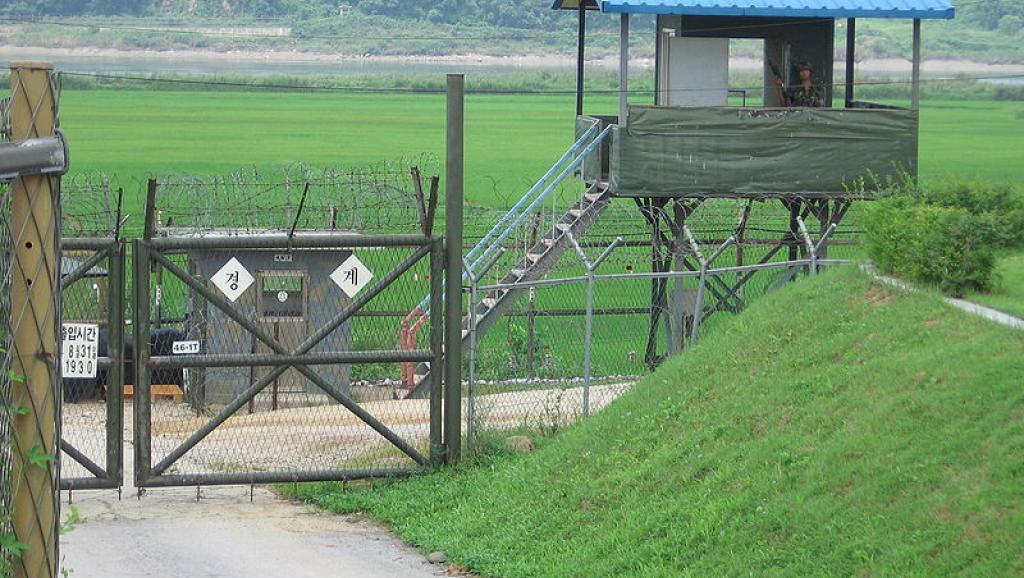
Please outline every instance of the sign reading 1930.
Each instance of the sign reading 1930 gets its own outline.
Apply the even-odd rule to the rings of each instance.
[[[64,323],[62,327],[62,352],[61,359],[62,377],[67,378],[95,378],[97,374],[97,369],[99,330],[98,325],[94,324]]]

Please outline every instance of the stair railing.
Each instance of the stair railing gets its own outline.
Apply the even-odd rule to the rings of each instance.
[[[503,251],[506,239],[536,212],[566,178],[574,174],[594,153],[608,137],[614,127],[610,125],[601,130],[600,121],[596,119],[579,138],[523,196],[464,256],[465,268],[462,277],[463,284],[474,274],[478,274],[485,264],[488,268],[494,265],[491,261]],[[402,348],[415,348],[417,332],[430,317],[429,294],[403,319],[400,327],[399,344]],[[402,374],[403,382],[406,387],[412,386],[414,378],[412,367],[403,366]]]

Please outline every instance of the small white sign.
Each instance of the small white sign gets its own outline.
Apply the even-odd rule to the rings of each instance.
[[[95,378],[97,374],[99,327],[95,324],[64,323],[62,327],[62,356],[61,360],[62,374],[63,378]]]
[[[255,280],[251,273],[235,258],[231,258],[211,279],[214,284],[231,302],[235,302],[254,282]]]
[[[172,353],[175,355],[179,355],[200,354],[200,341],[175,341],[172,345]]]
[[[289,294],[285,291],[279,291],[277,295],[277,298],[280,303],[284,303],[288,300]]]
[[[373,276],[372,272],[353,254],[342,263],[330,276],[331,280],[338,285],[349,298],[353,298],[360,291],[372,280]]]

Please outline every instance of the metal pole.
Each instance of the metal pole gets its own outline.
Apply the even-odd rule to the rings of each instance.
[[[583,401],[583,416],[588,418],[590,411],[590,388],[592,376],[592,350],[595,277],[593,270],[588,263],[587,272],[587,295],[585,325],[584,340],[584,378]]]
[[[26,410],[13,417],[11,505],[13,509],[12,525],[15,539],[26,546],[26,550],[12,562],[16,578],[56,577],[58,571],[59,467],[58,461],[59,409],[57,325],[60,319],[59,266],[59,181],[48,176],[34,175],[18,177],[11,188],[11,231],[15,242],[10,282],[12,349],[12,372],[22,379],[13,384],[11,403]],[[52,136],[56,126],[58,105],[52,64],[17,63],[11,65],[11,138],[17,140]],[[41,464],[33,454],[48,458]]]
[[[691,347],[696,345],[699,335],[699,330],[703,319],[704,307],[704,296],[706,285],[706,280],[710,266],[716,259],[722,255],[727,248],[737,241],[734,236],[731,236],[713,252],[711,256],[705,259],[698,251],[698,258],[700,262],[700,275],[697,294],[695,301],[695,307],[693,325],[691,333]],[[693,243],[696,252],[696,243],[687,227],[687,234]]]
[[[620,16],[620,41],[619,76],[619,106],[618,125],[624,127],[626,124],[627,115],[628,109],[628,74],[629,52],[629,13],[622,13]]]
[[[455,463],[459,459],[461,447],[461,393],[462,307],[462,252],[464,144],[463,140],[464,116],[464,74],[448,74],[447,79],[446,129],[446,288],[447,302],[445,312],[445,425],[446,463]]]
[[[577,79],[576,112],[577,116],[583,115],[584,93],[585,44],[586,26],[586,9],[584,0],[579,0],[578,21],[577,71]]]
[[[809,254],[809,258],[808,271],[809,275],[816,275],[817,271],[816,246],[811,238],[805,223],[801,217],[797,217],[800,232],[803,237],[805,245]]]
[[[856,18],[847,18],[846,55],[845,86],[845,107],[850,108],[855,98],[854,88],[855,68],[856,32]]]
[[[109,290],[108,351],[107,355],[112,362],[108,370],[107,389],[107,458],[106,469],[108,479],[119,487],[123,480],[123,419],[124,345],[123,341],[124,333],[125,296],[124,285],[125,245],[119,237],[108,253]]]
[[[145,362],[149,358],[150,341],[149,337],[150,323],[150,249],[147,243],[137,239],[133,244],[132,252],[134,271],[133,287],[134,291],[134,319],[133,350],[134,359],[133,398],[135,485],[141,488],[151,474],[151,437],[150,374]]]
[[[478,279],[464,259],[464,265],[470,281],[469,307],[470,315],[469,326],[470,336],[469,367],[467,401],[467,448],[472,456],[475,448],[474,438],[475,434],[475,371],[477,340],[477,291]]]
[[[430,367],[431,380],[429,393],[430,405],[430,458],[433,465],[438,466],[442,463],[444,455],[443,436],[443,421],[442,382],[440,377],[443,373],[444,359],[443,355],[444,337],[442,319],[444,286],[443,281],[445,259],[443,241],[435,240],[431,246],[430,257],[431,278],[430,283],[430,347],[433,357]]]
[[[595,275],[598,268],[623,241],[623,237],[617,237],[598,257],[593,263],[589,261],[583,249],[570,231],[566,231],[566,235],[586,269],[587,291],[587,303],[585,313],[584,351],[584,377],[583,400],[583,417],[589,416],[590,406],[590,387],[592,379],[592,347],[595,282]]]
[[[913,19],[913,37],[912,78],[912,93],[911,97],[913,110],[919,110],[920,94],[921,51],[921,19]]]

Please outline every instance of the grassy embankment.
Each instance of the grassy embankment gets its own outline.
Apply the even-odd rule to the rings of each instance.
[[[1024,250],[1014,254],[1002,257],[997,264],[996,273],[998,277],[995,288],[989,293],[977,293],[966,296],[970,300],[997,309],[1024,319]]]
[[[854,269],[842,269],[797,284],[762,299],[682,357],[672,360],[609,408],[525,456],[498,454],[481,462],[414,479],[344,489],[331,483],[301,486],[301,497],[336,512],[366,512],[388,523],[406,540],[425,549],[443,549],[454,563],[494,577],[649,576],[1009,576],[1024,572],[1024,513],[1019,506],[1024,498],[1024,393],[1019,386],[1024,373],[1024,334],[949,308],[930,294],[906,294],[878,285]]]

